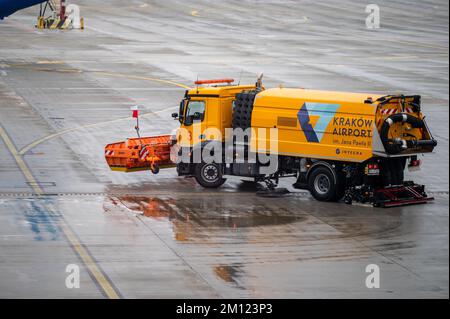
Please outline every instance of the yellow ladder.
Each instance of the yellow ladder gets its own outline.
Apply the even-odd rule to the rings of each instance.
[[[58,14],[60,10],[60,1],[58,0],[49,0],[49,2],[54,11],[56,11]]]

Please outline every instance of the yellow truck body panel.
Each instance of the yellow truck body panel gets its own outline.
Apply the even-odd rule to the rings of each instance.
[[[372,140],[375,127],[376,105],[363,102],[370,97],[374,100],[382,96],[379,95],[299,89],[277,88],[263,91],[257,95],[254,104],[252,116],[252,150],[256,152],[265,152],[270,153],[270,128],[278,128],[278,155],[284,155],[361,162],[372,157]]]
[[[380,140],[380,131],[384,122],[390,115],[398,113],[407,113],[422,120],[422,113],[405,106],[412,106],[414,97],[392,96],[368,93],[357,93],[289,88],[263,89],[256,94],[251,115],[251,131],[250,150],[257,153],[273,154],[348,162],[363,162],[375,156],[391,156],[385,152]],[[255,90],[255,85],[225,85],[219,86],[196,87],[187,91],[185,106],[181,114],[184,118],[188,117],[190,106],[196,105],[197,109],[202,104],[202,119],[191,123],[183,120],[180,127],[185,134],[179,134],[177,141],[181,147],[191,147],[205,141],[225,141],[228,137],[225,129],[232,127],[233,107],[236,94]],[[388,137],[392,139],[399,138],[406,140],[431,139],[428,129],[413,127],[407,123],[392,123]],[[432,151],[432,148],[424,147],[402,152],[402,155]],[[277,129],[277,136],[271,136],[271,129]]]
[[[247,90],[251,90],[255,89],[255,85],[240,85],[238,86],[218,86],[198,87],[190,89],[187,93],[189,100],[186,105],[182,115],[185,116],[191,102],[203,102],[205,106],[203,118],[201,121],[187,125],[185,122],[181,123],[180,127],[187,136],[183,136],[178,139],[179,145],[183,147],[192,146],[207,140],[219,140],[223,141],[225,138],[225,129],[231,127],[233,108],[233,102],[237,93]],[[217,130],[221,134],[213,134]]]

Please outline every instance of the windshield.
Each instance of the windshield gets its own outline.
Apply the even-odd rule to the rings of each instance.
[[[203,121],[205,112],[205,102],[203,101],[194,101],[192,100],[188,102],[185,119],[184,124],[187,125],[191,125],[195,120],[202,121]]]

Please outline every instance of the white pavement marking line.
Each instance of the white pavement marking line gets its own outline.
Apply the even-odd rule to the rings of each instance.
[[[148,81],[157,82],[172,85],[186,89],[190,89],[190,87],[178,82],[151,77],[131,75],[101,71],[90,70],[72,69],[56,69],[56,70],[34,67],[28,64],[14,64],[7,67],[24,68],[36,71],[58,72],[65,73],[92,73],[105,76]],[[38,145],[44,142],[67,133],[100,125],[108,124],[123,120],[130,119],[129,117],[108,121],[90,124],[65,130],[52,134],[35,141],[21,149],[19,152],[20,155],[23,155]],[[164,112],[175,108],[176,107],[171,107],[162,110],[145,114],[141,117],[145,117]],[[62,64],[65,62],[59,61],[39,61],[38,64],[51,64],[55,65]]]
[[[109,124],[125,120],[129,120],[134,119],[131,117],[124,117],[126,118],[121,118],[108,121],[95,123],[68,129],[46,136],[31,143],[20,150],[18,154],[23,155],[38,145],[44,142],[59,136],[72,132],[88,128]],[[154,112],[152,112],[141,115],[141,117],[148,117],[174,109],[175,107],[170,107]]]
[[[90,254],[64,220],[57,220],[57,222],[69,242],[71,247],[83,262],[91,274],[94,281],[106,296],[111,299],[119,299],[120,297],[112,283],[100,269]],[[22,158],[8,135],[0,124],[0,136],[1,138],[12,155],[23,174],[37,195],[42,196],[44,192],[34,177],[26,164]],[[55,214],[54,210],[49,207],[45,207],[51,214]]]

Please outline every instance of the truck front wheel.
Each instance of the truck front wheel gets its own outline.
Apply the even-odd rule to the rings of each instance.
[[[321,166],[313,169],[308,178],[308,188],[311,194],[316,200],[323,201],[334,201],[338,199],[337,192],[337,185],[335,177],[331,170],[325,167]]]
[[[222,177],[222,165],[215,163],[202,163],[196,165],[195,170],[195,178],[198,183],[202,186],[206,188],[217,188],[224,184],[224,182],[227,180]]]

